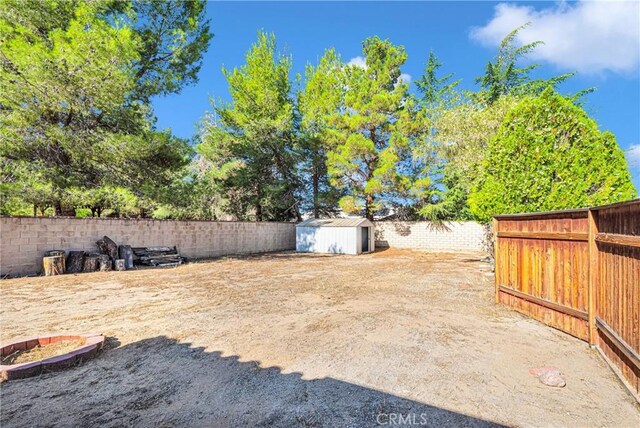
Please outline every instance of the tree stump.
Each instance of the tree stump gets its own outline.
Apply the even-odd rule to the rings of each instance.
[[[83,271],[84,264],[85,252],[83,251],[70,251],[66,261],[66,269],[67,273],[79,273]]]
[[[91,254],[89,254],[85,256],[84,260],[83,269],[82,271],[86,273],[98,271],[98,265],[99,255]]]
[[[51,276],[64,274],[65,270],[65,259],[63,255],[58,255],[54,256],[48,256],[43,258],[43,269],[45,276]]]
[[[108,237],[104,235],[104,237],[96,242],[97,245],[101,253],[106,254],[113,260],[118,259],[118,247],[116,243]]]
[[[129,245],[120,245],[119,248],[119,258],[124,260],[124,263],[125,269],[133,269],[134,265],[133,264],[133,254],[132,247]]]
[[[97,271],[111,271],[113,262],[112,262],[110,257],[109,256],[104,254],[97,255],[98,261]]]

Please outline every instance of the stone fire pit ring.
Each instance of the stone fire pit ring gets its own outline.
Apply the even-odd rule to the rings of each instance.
[[[63,341],[78,340],[83,340],[85,343],[69,352],[40,360],[36,361],[17,364],[5,365],[0,364],[0,380],[10,380],[24,378],[38,375],[44,372],[61,370],[75,365],[95,357],[102,348],[104,344],[105,338],[103,335],[95,333],[85,334],[49,335],[48,336],[27,338],[0,345],[0,357],[3,358],[17,351],[26,351],[34,348],[38,346],[44,346],[49,344]]]

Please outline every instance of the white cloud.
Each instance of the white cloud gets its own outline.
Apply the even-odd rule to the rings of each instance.
[[[530,55],[533,60],[546,61],[563,69],[584,73],[597,74],[606,70],[615,72],[630,73],[637,72],[640,61],[640,2],[580,1],[574,4],[561,2],[552,7],[539,10],[529,6],[501,3],[495,7],[495,15],[485,26],[472,28],[471,37],[486,45],[497,46],[504,36],[517,27],[531,21],[531,25],[521,31],[517,41],[523,44],[539,40],[545,42]]]
[[[351,65],[367,69],[365,58],[361,56],[357,56],[353,58],[352,58],[348,61],[347,65]]]
[[[401,80],[405,83],[409,83],[412,81],[412,77],[410,74],[406,73],[403,73],[399,76],[399,80]]]
[[[640,144],[635,144],[637,145],[632,145],[626,152],[627,159],[630,167],[632,168],[636,168],[640,169]]]

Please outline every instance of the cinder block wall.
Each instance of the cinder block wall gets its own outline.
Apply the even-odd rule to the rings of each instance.
[[[206,258],[226,255],[269,252],[295,249],[295,223],[182,221],[141,219],[69,218],[25,217],[0,217],[0,276],[11,275],[22,275],[40,272],[42,268],[42,257],[47,250],[83,250],[98,251],[95,242],[105,234],[117,243],[135,246],[177,246],[180,254],[190,258]]]
[[[384,221],[375,223],[376,247],[389,247],[430,250],[435,251],[483,251],[482,244],[484,232],[484,227],[476,222],[447,222],[442,225],[438,225],[428,222],[410,222]]]

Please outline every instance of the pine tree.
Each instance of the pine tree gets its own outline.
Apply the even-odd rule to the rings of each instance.
[[[207,121],[198,150],[212,164],[211,175],[217,192],[222,196],[225,209],[237,218],[261,221],[300,218],[297,195],[299,183],[296,173],[294,114],[293,100],[291,99],[289,74],[291,66],[291,57],[276,53],[276,40],[273,34],[259,32],[257,41],[246,54],[246,64],[233,70],[223,69],[223,73],[227,80],[233,102],[214,108],[216,116]]]

